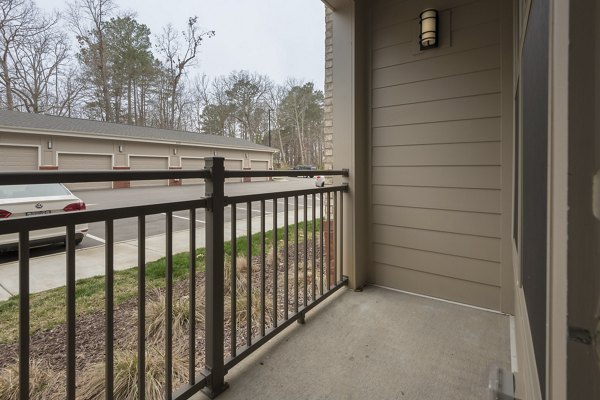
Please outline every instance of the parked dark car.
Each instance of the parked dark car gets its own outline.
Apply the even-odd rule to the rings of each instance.
[[[308,171],[316,170],[316,167],[312,165],[299,165],[292,167],[292,170],[310,170]],[[300,176],[303,177],[309,177],[307,176]]]

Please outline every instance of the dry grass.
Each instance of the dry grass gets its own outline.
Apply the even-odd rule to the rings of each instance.
[[[126,351],[115,354],[114,371],[114,399],[134,399],[139,398],[138,384],[140,373],[138,366],[138,359],[136,351]],[[156,346],[152,346],[147,349],[146,356],[145,377],[146,381],[145,393],[147,400],[158,400],[164,398],[165,368],[164,355]],[[86,370],[81,380],[82,383],[78,389],[78,400],[100,400],[105,398],[105,380],[104,363],[99,363]],[[173,363],[173,379],[175,383],[182,382],[186,379],[187,367],[182,358],[174,354]]]
[[[155,343],[159,341],[164,341],[166,316],[165,299],[165,293],[161,291],[156,294],[155,298],[147,303],[146,319],[147,333],[147,341]],[[173,319],[173,336],[175,345],[185,340],[189,331],[190,323],[190,319],[189,296],[184,296],[173,299],[172,317]],[[202,284],[197,287],[196,296],[196,326],[204,326],[205,296],[205,286]]]
[[[54,386],[58,380],[55,373],[51,373],[46,365],[43,365],[41,361],[33,361],[30,364],[30,383],[29,398],[32,400],[57,400],[64,396],[53,392]],[[19,399],[19,369],[18,364],[14,364],[0,371],[0,399],[5,400],[15,400]]]

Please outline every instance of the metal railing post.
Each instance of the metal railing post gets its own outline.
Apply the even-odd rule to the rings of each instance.
[[[210,170],[211,174],[206,180],[206,196],[209,200],[206,212],[206,290],[205,333],[206,337],[205,362],[208,374],[207,387],[203,390],[208,397],[214,398],[227,389],[228,385],[224,380],[225,371],[224,364],[224,210],[225,206],[224,185],[224,157],[212,157],[205,160],[205,169]]]

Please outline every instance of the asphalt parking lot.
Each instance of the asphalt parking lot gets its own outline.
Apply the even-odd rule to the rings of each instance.
[[[157,187],[79,191],[73,193],[86,202],[88,210],[108,209],[129,206],[189,200],[204,197],[205,185],[191,185],[176,187]],[[225,188],[226,194],[230,196],[246,194],[272,192],[313,188],[315,180],[303,178],[285,178],[287,179],[269,182],[227,183]],[[138,238],[138,224],[135,218],[117,220],[114,223],[114,234],[115,242],[121,242]],[[105,231],[104,222],[90,223],[88,235],[78,247],[80,249],[103,246],[105,242]],[[146,236],[165,234],[165,214],[158,214],[146,216]],[[173,232],[189,230],[189,211],[173,212]],[[55,245],[31,249],[31,258],[64,253],[64,245]],[[248,212],[246,204],[237,205],[236,220],[244,222],[247,218]],[[0,264],[17,261],[17,252],[0,253]],[[196,214],[197,228],[202,228],[205,223],[205,209],[197,209]],[[260,203],[256,202],[252,204],[250,212],[251,217],[260,216]],[[267,216],[273,213],[273,201],[265,201],[265,209]],[[283,209],[284,200],[279,198],[277,208],[280,213]],[[225,213],[225,223],[229,222],[231,215],[229,206]],[[293,206],[294,198],[289,198],[288,202],[291,210]],[[299,208],[303,209],[303,198],[299,197]],[[312,203],[309,199],[309,208]]]

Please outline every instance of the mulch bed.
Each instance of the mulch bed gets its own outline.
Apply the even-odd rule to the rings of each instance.
[[[79,316],[76,322],[77,373],[80,378],[85,370],[104,361],[105,347],[105,312],[96,312],[91,314]],[[31,360],[40,361],[59,377],[63,377],[66,366],[66,348],[67,326],[63,324],[54,328],[35,333],[31,338]],[[135,351],[137,344],[137,298],[133,298],[115,307],[114,316],[114,353],[125,350]],[[17,362],[18,358],[18,343],[0,344],[0,374],[2,369]],[[283,320],[284,296],[283,277],[285,270],[282,249],[278,253],[278,289],[277,298],[278,320]],[[295,247],[290,244],[288,256],[289,270],[288,297],[289,316],[293,315],[294,305],[294,293]],[[261,271],[261,256],[254,256],[252,262],[253,303],[259,302],[256,290],[260,293]],[[237,346],[242,346],[246,344],[245,312],[239,308],[236,316]],[[197,351],[197,368],[202,369],[204,362],[204,327],[197,323],[196,347]],[[299,276],[298,289],[299,305],[303,306],[304,247],[302,244],[299,248]],[[174,283],[175,299],[189,296],[189,282],[187,278]],[[265,272],[266,291],[265,296],[272,299],[273,268],[267,265]],[[225,349],[226,359],[230,352],[231,323],[227,321],[225,327]],[[204,272],[197,275],[197,292],[199,297],[204,296]],[[308,282],[308,298],[312,301],[312,269],[309,265]],[[156,301],[164,290],[147,293],[147,302]],[[246,279],[246,270],[238,270],[238,282],[244,283]],[[253,320],[253,337],[260,333],[259,321]],[[309,243],[307,257],[312,262],[312,243]],[[238,283],[237,299],[246,297],[245,293],[241,291]],[[204,302],[200,297],[197,309],[202,309]],[[316,259],[320,260],[320,249],[317,245]],[[267,316],[272,314],[272,309],[266,309]],[[186,343],[186,338],[178,338],[182,343]],[[319,262],[317,261],[317,271],[319,271]],[[229,314],[228,304],[225,312]]]

